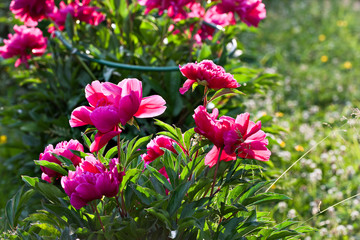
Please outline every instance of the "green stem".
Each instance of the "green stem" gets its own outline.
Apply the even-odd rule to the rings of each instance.
[[[100,224],[104,233],[105,233],[105,229],[101,219],[100,216],[99,212],[98,212],[97,208],[94,203],[93,201],[91,204],[91,205],[93,209],[93,210],[96,214]]]
[[[90,76],[93,80],[96,80],[96,78],[94,74],[92,72],[80,57],[76,55],[76,57],[79,61],[86,71]]]

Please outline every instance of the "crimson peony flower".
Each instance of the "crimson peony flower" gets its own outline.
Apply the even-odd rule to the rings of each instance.
[[[195,82],[199,84],[216,90],[224,88],[236,88],[240,86],[231,74],[227,73],[221,66],[215,64],[210,60],[204,60],[199,63],[189,63],[181,67],[179,67],[181,72],[184,76],[188,78],[185,82],[182,88],[179,89],[180,93],[183,94],[188,91]]]
[[[250,114],[248,113],[241,114],[237,116],[236,120],[230,117],[224,116],[220,117],[217,121],[218,114],[218,110],[214,109],[211,115],[209,114],[204,106],[200,106],[195,109],[195,113],[193,116],[196,126],[195,131],[209,139],[214,145],[214,146],[206,156],[205,159],[205,164],[211,167],[217,163],[221,148],[223,150],[220,157],[220,161],[227,161],[236,160],[236,155],[240,158],[254,159],[264,161],[268,161],[270,157],[271,153],[267,148],[268,142],[266,135],[261,129],[261,122],[255,123],[249,120]]]
[[[195,2],[195,0],[139,0],[139,3],[144,6],[146,6],[145,13],[146,14],[148,14],[151,10],[156,9],[158,8],[160,16],[167,9],[167,13],[170,17],[174,17],[179,14],[182,15],[186,15],[186,13],[184,9],[183,9],[185,5],[189,4],[187,3]]]
[[[195,110],[193,117],[195,121],[196,126],[194,130],[198,133],[204,136],[210,140],[214,145],[214,146],[210,151],[205,157],[205,164],[211,167],[215,165],[218,159],[220,153],[220,149],[224,147],[224,137],[225,132],[229,131],[234,123],[234,119],[230,117],[224,116],[220,117],[217,121],[218,113],[218,109],[215,108],[211,114],[209,114],[204,106],[198,106]],[[236,160],[236,156],[233,152],[228,154],[224,151],[222,151],[220,161],[227,161]]]
[[[28,61],[32,56],[32,55],[36,56],[40,56],[44,54],[46,50],[47,44],[47,38],[43,37],[42,31],[40,29],[31,27],[31,28],[24,26],[19,26],[15,25],[14,28],[15,34],[8,34],[9,39],[4,39],[5,45],[0,47],[0,53],[3,58],[7,59],[15,56],[19,56],[15,63],[15,67],[18,67],[22,62],[28,67]]]
[[[90,1],[83,0],[82,3],[78,0],[67,5],[62,1],[59,5],[60,8],[55,7],[54,11],[49,16],[58,26],[60,30],[64,30],[67,15],[69,14],[74,18],[92,25],[98,26],[102,21],[106,20],[105,19],[105,15],[97,11],[100,8],[88,6]],[[48,31],[51,33],[55,31],[55,27],[50,27]]]
[[[205,22],[214,24],[223,27],[235,24],[235,19],[233,13],[219,13],[216,6],[209,8],[205,13],[205,10],[200,3],[194,2],[196,3],[190,3],[185,6],[191,11],[184,14],[178,14],[172,18],[175,23],[185,19],[197,18],[201,19]],[[206,39],[212,40],[212,37],[216,29],[205,24],[201,24],[201,26],[197,33],[193,36],[197,43],[200,44]],[[192,33],[194,29],[194,24],[191,24],[189,30],[189,38],[191,38]],[[171,25],[168,31],[172,31],[175,27],[174,25]],[[172,34],[176,34],[180,33],[180,30],[175,30]]]
[[[47,18],[47,14],[52,13],[52,12],[54,8],[54,0],[12,0],[10,4],[10,10],[14,13],[16,18],[21,20],[25,25],[33,27],[37,25],[39,20],[46,18]]]
[[[169,150],[176,154],[177,153],[174,147],[174,144],[178,144],[176,141],[168,137],[164,136],[157,136],[147,144],[147,152],[141,156],[146,165],[153,161],[164,154],[164,151],[160,148],[164,148]]]
[[[61,180],[61,184],[65,192],[70,198],[71,205],[78,209],[82,208],[90,202],[96,199],[100,199],[104,196],[109,197],[114,197],[119,191],[119,186],[122,180],[124,173],[119,173],[117,169],[118,161],[117,159],[112,159],[109,165],[109,170],[98,160],[93,155],[85,157],[85,161],[81,162],[79,166],[76,167],[76,171],[69,171],[68,176],[63,176]]]
[[[44,161],[52,162],[56,163],[60,165],[61,163],[56,157],[51,154],[53,153],[62,156],[71,160],[74,165],[75,166],[79,165],[80,161],[81,163],[81,158],[72,153],[70,150],[84,151],[83,145],[81,143],[76,140],[70,140],[69,142],[65,141],[58,143],[55,148],[51,144],[46,147],[43,153],[40,154],[39,159],[39,160]],[[42,179],[50,183],[52,182],[52,178],[57,178],[62,176],[61,174],[50,169],[45,167],[41,166],[41,170],[43,171],[42,175]]]
[[[265,6],[262,2],[262,0],[222,0],[217,6],[220,13],[236,12],[239,16],[241,20],[249,26],[253,26],[257,27],[259,23],[262,19],[266,18],[266,11]]]
[[[250,118],[250,113],[245,113],[237,116],[235,123],[232,129],[224,134],[225,151],[229,154],[236,152],[238,157],[241,158],[254,159],[262,161],[268,161],[270,157],[271,153],[267,148],[268,143],[265,132],[261,130],[261,123],[259,120],[256,124],[248,119]]]
[[[70,121],[69,122],[71,127],[77,127],[85,125],[93,125],[98,129],[98,133],[96,134],[94,143],[90,147],[90,152],[98,151],[112,138],[122,132],[118,126],[120,124],[124,125],[134,117],[141,118],[148,118],[157,116],[163,113],[166,108],[164,99],[157,95],[142,98],[142,82],[136,79],[125,79],[116,85],[108,82],[102,83],[95,81],[85,87],[85,94],[90,106],[82,106],[77,108],[72,112]]]

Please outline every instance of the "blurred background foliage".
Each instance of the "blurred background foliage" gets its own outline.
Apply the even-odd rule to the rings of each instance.
[[[313,217],[308,223],[320,230],[308,237],[312,239],[359,239],[360,198],[355,197],[317,217],[318,212],[358,193],[360,157],[357,113],[354,109],[359,103],[358,81],[360,73],[358,56],[360,29],[357,23],[360,9],[359,1],[352,0],[343,1],[329,0],[315,1],[265,0],[268,18],[260,24],[259,29],[227,27],[225,35],[220,32],[216,35],[224,44],[220,45],[214,40],[205,44],[200,48],[189,49],[189,40],[184,36],[167,36],[168,44],[163,44],[169,22],[165,18],[161,21],[128,15],[120,8],[106,13],[118,21],[114,23],[108,22],[96,27],[67,22],[75,27],[76,35],[69,29],[63,35],[78,49],[104,59],[137,65],[174,66],[196,60],[217,59],[244,86],[239,89],[248,95],[222,98],[214,104],[223,108],[222,113],[234,116],[245,110],[253,114],[253,120],[260,119],[269,133],[273,153],[270,165],[267,169],[267,177],[276,178],[307,151],[320,142],[310,153],[306,155],[273,187],[272,191],[284,193],[294,199],[271,207],[274,218],[280,220],[286,216],[294,220],[303,221]],[[159,94],[166,99],[168,108],[161,119],[185,129],[192,125],[191,114],[198,103],[193,101],[195,95],[200,95],[199,89],[181,96],[177,91],[185,79],[177,72],[140,72],[109,68],[99,64],[89,62],[69,53],[59,40],[49,36],[49,55],[35,59],[30,70],[13,68],[14,59],[2,60],[0,66],[0,142],[0,187],[1,191],[0,204],[1,208],[21,184],[19,174],[40,175],[40,169],[35,167],[32,160],[36,159],[47,144],[79,137],[81,129],[72,129],[67,125],[70,114],[75,107],[85,103],[83,87],[94,79],[116,83],[126,77],[135,77],[144,81],[144,95]],[[3,1],[0,5],[0,37],[4,39],[11,30],[10,26],[17,22],[8,10],[9,1]],[[141,134],[145,135],[153,131],[154,126],[151,121],[140,120]],[[235,53],[227,58],[222,57],[232,47],[230,43],[233,38],[238,39]],[[124,132],[131,138],[139,132],[134,128]],[[115,35],[122,35],[122,41],[117,41]],[[84,34],[89,32],[92,38],[85,38]],[[137,5],[133,11],[141,11]],[[129,38],[131,31],[136,33]]]

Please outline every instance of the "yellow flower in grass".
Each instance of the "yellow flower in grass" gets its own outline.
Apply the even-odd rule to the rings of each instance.
[[[284,148],[286,145],[287,144],[283,141],[281,141],[279,145],[280,145],[281,148]]]
[[[7,136],[5,135],[1,135],[0,138],[0,144],[3,144],[7,142]]]
[[[303,152],[304,151],[304,147],[300,145],[296,145],[298,146],[295,146],[295,150],[299,152]]]
[[[319,41],[322,42],[326,40],[326,36],[324,34],[320,34],[318,37]]]
[[[321,56],[320,60],[322,60],[320,61],[324,63],[328,61],[328,57],[326,55],[322,55],[324,56]]]
[[[337,26],[340,27],[345,27],[349,24],[348,23],[346,20],[338,20],[337,22]]]
[[[280,112],[276,112],[275,115],[276,117],[280,117],[279,118],[284,116],[284,113]]]
[[[346,61],[345,63],[344,61],[343,67],[346,69],[351,69],[352,67],[352,63],[350,61]]]

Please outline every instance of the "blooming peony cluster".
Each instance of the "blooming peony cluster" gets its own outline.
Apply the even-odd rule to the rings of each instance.
[[[76,140],[71,140],[69,141],[64,141],[57,144],[55,148],[51,144],[46,147],[43,153],[40,154],[39,159],[41,161],[46,161],[56,163],[60,165],[61,163],[56,157],[51,154],[54,154],[70,159],[74,166],[78,166],[81,161],[81,158],[72,153],[70,150],[83,151],[84,151],[83,145]],[[50,169],[45,167],[41,166],[42,174],[42,179],[50,183],[52,182],[52,178],[58,178],[62,176],[61,174]]]
[[[10,10],[14,13],[16,18],[20,19],[25,25],[30,26],[36,26],[41,19],[47,18],[47,15],[53,12],[54,8],[54,0],[12,0],[10,4]]]
[[[235,19],[233,13],[219,13],[216,6],[211,7],[207,11],[202,7],[200,3],[194,2],[196,3],[190,3],[185,6],[190,10],[185,14],[179,14],[172,18],[175,23],[185,19],[198,18],[203,20],[204,22],[216,25],[217,26],[224,27],[235,24]],[[195,33],[194,38],[199,45],[206,39],[212,40],[212,37],[215,31],[214,27],[209,26],[204,23],[202,23],[199,30]],[[191,24],[188,33],[190,38],[195,26]],[[180,30],[176,30],[172,33],[177,34],[181,31]],[[169,30],[171,31],[175,28],[172,24]]]
[[[268,142],[266,135],[261,129],[261,122],[255,123],[249,120],[250,115],[247,113],[238,115],[236,119],[227,116],[223,116],[218,119],[218,110],[214,109],[210,115],[204,106],[199,106],[195,111],[193,116],[196,126],[195,131],[209,139],[214,145],[210,152],[205,156],[205,164],[211,167],[215,165],[219,158],[220,150],[221,152],[220,161],[227,161],[236,160],[236,156],[240,158],[254,159],[264,161],[268,161],[270,157],[271,153],[267,148]]]
[[[105,19],[105,15],[99,12],[97,7],[93,7],[89,6],[91,0],[84,0],[81,2],[78,0],[74,0],[76,1],[66,5],[62,0],[59,5],[60,8],[55,7],[53,12],[49,16],[57,25],[60,30],[64,30],[67,15],[69,14],[74,18],[92,25],[98,26],[102,21],[106,20]],[[51,33],[55,31],[55,27],[50,27],[48,31]]]
[[[68,176],[62,177],[61,184],[65,192],[70,198],[71,205],[78,209],[82,208],[90,202],[96,199],[100,199],[104,196],[109,197],[113,197],[117,195],[119,191],[119,186],[122,180],[123,173],[119,173],[117,167],[118,163],[118,159],[112,159],[109,165],[109,170],[98,160],[93,156],[88,156],[76,167],[76,171],[69,171]]]
[[[249,26],[253,26],[257,27],[260,21],[266,18],[266,11],[265,6],[262,2],[262,0],[221,0],[221,2],[217,5],[219,14],[220,13],[227,13],[231,12],[233,13],[237,13],[241,20]]]
[[[3,58],[7,59],[15,56],[19,57],[15,63],[15,67],[18,67],[22,62],[28,67],[28,61],[32,56],[32,55],[36,56],[40,56],[44,54],[46,50],[47,44],[47,38],[43,37],[43,33],[40,29],[32,27],[29,28],[25,26],[19,26],[15,25],[14,28],[15,34],[9,34],[8,37],[10,39],[4,39],[5,45],[0,47],[0,53]]]
[[[241,86],[234,78],[232,74],[227,73],[222,67],[215,64],[210,60],[204,60],[199,63],[189,63],[183,66],[180,66],[180,71],[187,79],[182,88],[179,89],[180,93],[183,94],[188,91],[196,81],[199,85],[203,85],[209,88],[217,90],[224,88],[236,88]]]
[[[151,10],[156,9],[158,9],[159,13],[159,14],[163,14],[164,11],[167,10],[167,14],[171,17],[174,17],[179,15],[186,16],[186,13],[184,9],[185,6],[190,3],[195,2],[194,0],[139,0],[139,3],[144,6],[146,6],[145,13],[146,14],[148,14]]]
[[[121,130],[118,124],[124,125],[134,117],[141,118],[148,118],[157,116],[163,113],[166,108],[164,99],[157,95],[142,98],[142,83],[137,79],[125,79],[116,85],[110,82],[100,83],[99,81],[95,81],[85,87],[85,94],[90,106],[82,106],[77,108],[72,112],[70,121],[69,122],[71,127],[77,127],[87,125],[92,125],[96,127],[98,131],[95,137],[95,142],[90,146],[90,151],[93,152],[100,150],[111,139],[121,133]]]
[[[164,151],[160,148],[164,148],[167,149],[176,154],[177,153],[174,147],[174,144],[178,144],[176,141],[168,137],[164,136],[158,136],[153,139],[147,144],[147,152],[141,156],[146,165],[153,161],[164,154]]]

